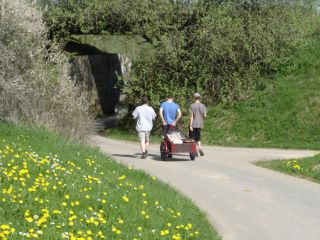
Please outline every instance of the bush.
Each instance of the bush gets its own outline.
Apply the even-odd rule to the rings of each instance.
[[[12,122],[26,122],[38,124],[79,139],[84,137],[91,131],[93,126],[86,101],[86,94],[70,80],[69,73],[69,66],[68,61],[57,46],[53,43],[48,41],[46,28],[42,20],[42,13],[36,9],[36,7],[27,0],[1,0],[0,31],[0,50],[1,54],[0,61],[0,119]]]
[[[316,5],[316,0],[301,1],[291,0],[274,0],[262,1],[258,0],[180,1],[159,0],[123,1],[113,0],[105,1],[73,0],[48,0],[52,3],[46,16],[46,21],[50,28],[53,36],[66,36],[70,34],[134,34],[140,36],[154,48],[146,53],[147,58],[134,60],[131,75],[122,78],[119,85],[123,87],[123,92],[129,96],[128,100],[131,104],[139,102],[141,95],[148,95],[156,108],[169,92],[174,93],[176,100],[181,106],[183,111],[187,114],[188,106],[193,99],[191,94],[196,91],[201,93],[206,104],[213,105],[223,102],[228,104],[248,98],[252,90],[258,88],[262,89],[265,85],[261,79],[276,72],[285,71],[288,65],[292,64],[290,56],[301,42],[316,29],[320,19]]]
[[[263,4],[255,1],[223,1],[219,4],[207,1],[202,1],[179,8],[173,8],[170,21],[160,28],[163,30],[150,35],[155,50],[148,59],[134,62],[131,76],[124,81],[124,92],[131,96],[133,101],[145,93],[158,105],[168,92],[175,93],[176,99],[182,106],[187,107],[192,99],[192,93],[196,91],[201,92],[206,103],[212,105],[222,102],[230,103],[248,98],[252,89],[261,83],[260,78],[278,71],[290,64],[288,56],[294,51],[296,45],[300,44],[314,29],[315,22],[319,22],[319,16],[314,8],[292,1],[284,3],[280,1],[267,1]]]

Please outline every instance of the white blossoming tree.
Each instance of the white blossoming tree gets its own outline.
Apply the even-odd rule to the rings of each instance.
[[[45,25],[42,20],[42,14],[36,6],[27,0],[0,0],[0,119],[7,121],[18,123],[22,122],[35,123],[79,139],[85,137],[92,129],[92,118],[90,115],[86,101],[86,94],[81,90],[82,88],[71,81],[69,74],[69,65],[67,59],[56,45],[47,39],[47,34]]]

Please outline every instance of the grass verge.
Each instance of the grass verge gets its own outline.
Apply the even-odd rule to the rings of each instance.
[[[260,86],[260,90],[255,90],[250,99],[238,103],[231,107],[227,108],[220,105],[214,108],[210,108],[203,132],[203,142],[207,144],[213,145],[257,147],[296,148],[301,149],[319,149],[320,143],[320,94],[319,90],[320,74],[320,40],[312,40],[301,47],[293,58],[293,64],[287,74],[277,75],[272,79],[268,79],[261,80]]]
[[[221,104],[215,107],[208,107],[208,113],[202,133],[202,143],[208,145],[252,147],[290,148],[301,149],[319,149],[320,143],[320,94],[319,90],[320,74],[320,40],[315,39],[307,42],[296,53],[292,58],[292,66],[284,73],[276,75],[271,79],[261,79],[257,87],[249,99],[236,103],[228,108]],[[108,132],[107,137],[125,140],[136,140],[136,138],[132,133],[123,131],[119,128]],[[188,116],[183,116],[183,121],[188,121]]]
[[[1,187],[0,198],[0,239],[27,239],[31,238],[50,239],[161,239],[204,239],[211,240],[220,239],[217,234],[208,222],[205,215],[194,206],[192,202],[167,185],[141,171],[137,171],[123,165],[118,164],[98,151],[85,145],[77,144],[41,129],[26,127],[16,127],[0,122],[0,183]]]
[[[133,141],[134,141],[138,142],[139,140],[136,132],[130,132],[117,128],[113,128],[111,129],[106,129],[104,136],[106,136],[106,137],[118,140]],[[160,144],[162,140],[162,136],[151,133],[150,136],[150,143],[158,143]]]
[[[273,170],[281,172],[287,174],[296,176],[310,180],[315,182],[320,183],[320,155],[318,154],[313,157],[305,158],[302,159],[284,160],[266,161],[258,162],[257,165],[263,167]]]

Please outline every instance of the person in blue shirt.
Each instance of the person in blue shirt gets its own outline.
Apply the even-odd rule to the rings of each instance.
[[[173,127],[175,127],[178,121],[181,117],[181,112],[178,104],[177,104],[173,101],[173,97],[171,94],[167,96],[167,101],[166,101],[162,103],[161,102],[159,114],[162,122],[163,128],[162,127],[163,136],[165,136],[169,130]]]

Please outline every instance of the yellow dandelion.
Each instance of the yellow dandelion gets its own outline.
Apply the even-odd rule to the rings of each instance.
[[[26,217],[25,219],[26,221],[31,223],[32,221],[33,223],[33,218],[31,217]]]
[[[125,195],[123,196],[122,197],[122,198],[125,202],[129,202],[129,198]]]

